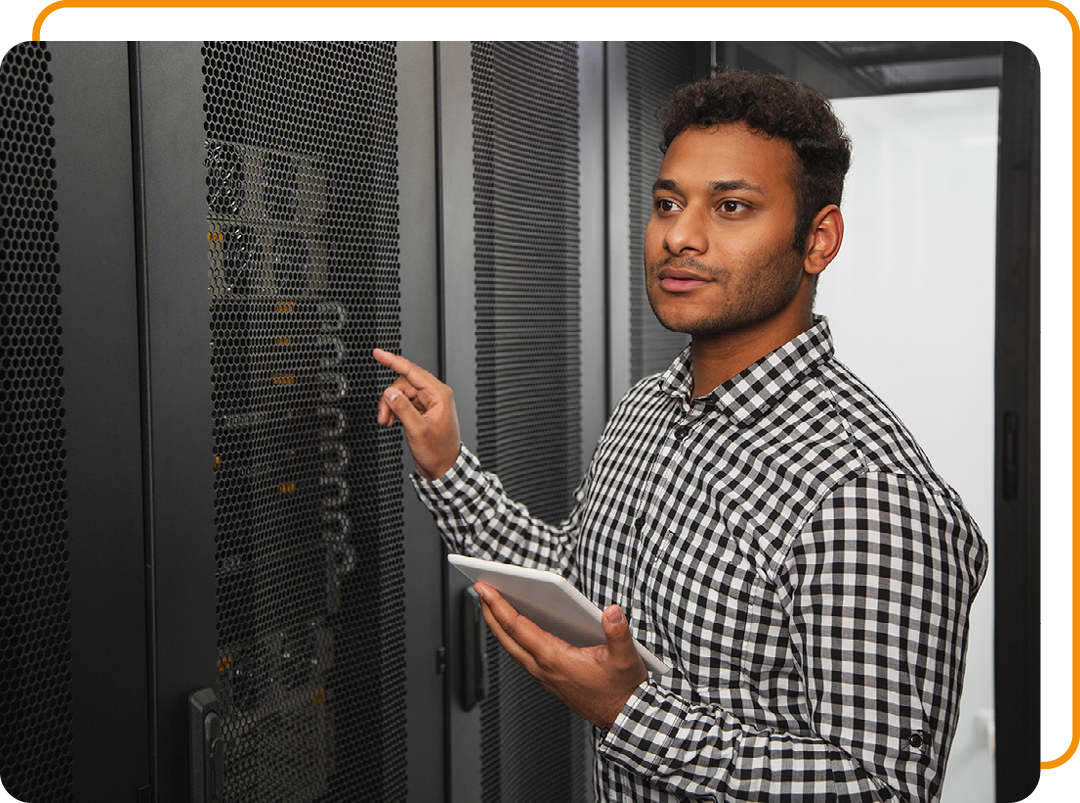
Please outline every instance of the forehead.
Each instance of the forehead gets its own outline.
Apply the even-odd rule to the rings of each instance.
[[[796,157],[790,142],[780,138],[770,138],[752,131],[740,122],[707,129],[696,128],[683,131],[672,141],[663,160],[658,177],[661,181],[673,181],[683,189],[700,188],[737,183],[749,184],[759,188],[766,194],[794,194],[792,179],[796,174]]]

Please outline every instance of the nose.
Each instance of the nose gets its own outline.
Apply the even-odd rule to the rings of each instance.
[[[708,238],[705,223],[699,210],[689,206],[672,219],[664,235],[664,249],[673,255],[700,254],[708,250]]]

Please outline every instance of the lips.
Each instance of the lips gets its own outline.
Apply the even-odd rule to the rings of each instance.
[[[661,288],[668,292],[677,293],[688,292],[705,284],[708,280],[696,272],[684,268],[664,267],[658,272],[658,277]]]

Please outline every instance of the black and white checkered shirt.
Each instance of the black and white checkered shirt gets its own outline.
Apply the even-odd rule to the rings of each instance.
[[[665,373],[639,381],[617,406],[600,441],[568,521],[545,525],[506,497],[499,482],[465,448],[454,468],[436,482],[414,481],[453,551],[561,572],[599,606],[622,605],[637,640],[675,667],[671,675],[655,676],[639,687],[610,729],[597,735],[597,797],[604,801],[929,801],[937,799],[958,713],[970,604],[986,570],[986,548],[974,521],[895,415],[834,356],[828,325],[821,317],[810,330],[702,398],[692,399],[689,349]]]

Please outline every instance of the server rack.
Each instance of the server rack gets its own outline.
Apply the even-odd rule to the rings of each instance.
[[[583,277],[600,265],[583,266],[582,255],[603,255],[602,190],[593,170],[602,163],[602,50],[600,46],[571,43],[441,43],[438,52],[444,301],[444,376],[454,390],[465,442],[478,454],[486,469],[498,472],[508,492],[540,518],[556,522],[569,512],[573,492],[594,442],[584,443],[583,432],[598,434],[605,412],[603,371],[582,372],[584,360],[600,361],[595,345],[604,341],[602,293],[582,294]],[[450,799],[457,801],[591,800],[591,735],[586,725],[541,690],[503,652],[493,638],[481,636],[472,643],[477,653],[451,655],[453,702],[450,708]],[[475,621],[464,578],[449,578],[452,646],[465,643],[464,621]],[[581,175],[594,178],[585,187]]]
[[[436,659],[442,638],[438,541],[428,520],[403,493],[401,436],[375,426],[374,400],[390,378],[369,356],[372,346],[400,349],[404,305],[409,348],[434,353],[435,319],[412,312],[437,305],[431,198],[420,197],[434,170],[433,139],[411,130],[399,138],[399,109],[414,128],[432,103],[430,46],[213,44],[34,44],[17,47],[4,62],[7,149],[5,223],[28,222],[19,243],[5,242],[5,419],[5,512],[5,624],[3,777],[12,793],[37,800],[431,800],[430,771],[442,769],[442,728],[408,727],[443,709],[443,682]],[[398,159],[432,172],[399,183]],[[400,272],[402,251],[427,270]],[[415,616],[405,623],[405,592]]]
[[[55,801],[93,798],[95,791],[126,800],[149,786],[141,417],[129,109],[126,48],[105,44],[88,45],[79,54],[30,42],[12,49],[3,61],[3,273],[3,558],[0,596],[4,630],[2,668],[2,776],[7,789],[18,798]]]

